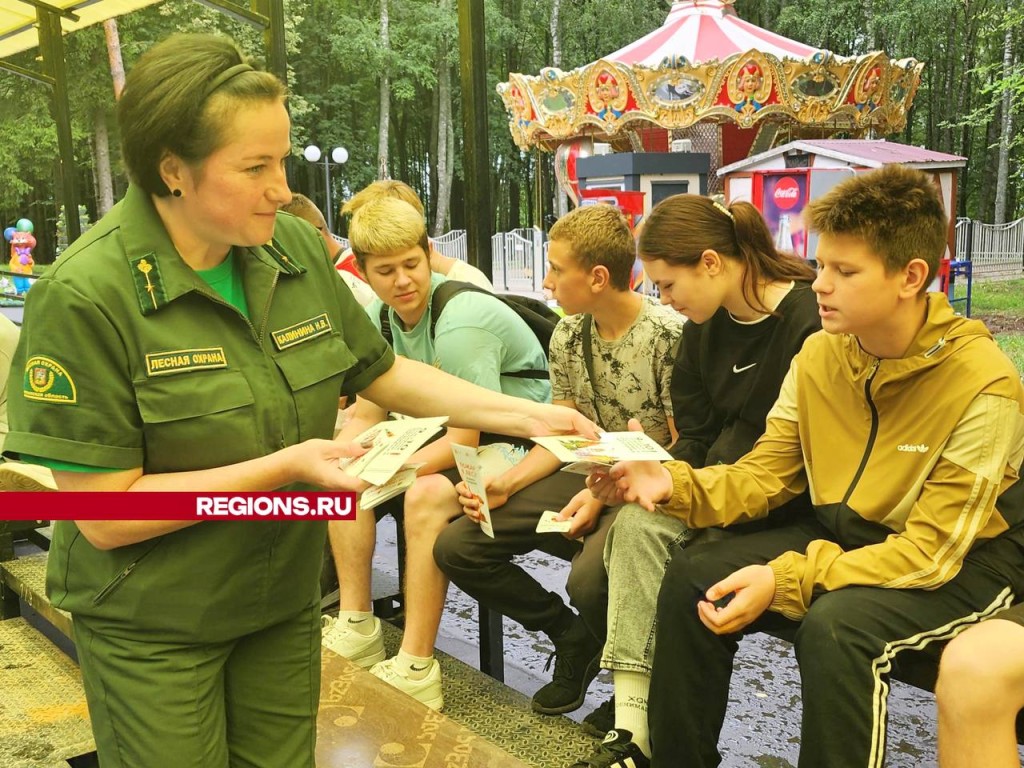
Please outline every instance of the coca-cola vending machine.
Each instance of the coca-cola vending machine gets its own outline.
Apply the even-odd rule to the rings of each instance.
[[[778,250],[796,254],[807,259],[807,240],[801,215],[809,200],[809,188],[808,169],[787,169],[785,170],[755,171],[752,175],[752,203],[762,213]]]

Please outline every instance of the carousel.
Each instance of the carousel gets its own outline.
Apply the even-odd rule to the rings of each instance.
[[[549,66],[536,75],[513,74],[498,89],[510,118],[509,126],[516,145],[525,150],[536,147],[556,151],[556,170],[593,151],[593,142],[609,143],[614,151],[665,152],[676,139],[690,140],[686,147],[711,156],[711,179],[718,168],[792,140],[837,137],[858,138],[888,135],[903,129],[925,65],[913,59],[892,60],[882,51],[847,58],[782,37],[738,18],[731,0],[676,0],[661,28],[600,60],[567,72]]]

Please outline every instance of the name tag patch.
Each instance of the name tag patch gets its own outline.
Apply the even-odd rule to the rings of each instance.
[[[77,390],[72,378],[63,366],[51,358],[44,356],[32,356],[26,363],[23,385],[23,394],[26,399],[61,404],[77,404]]]
[[[280,330],[272,331],[272,337],[275,345],[279,351],[332,332],[332,325],[329,317],[325,312],[317,316]]]
[[[226,355],[222,347],[189,349],[147,354],[146,363],[147,375],[151,377],[197,370],[207,370],[227,367]]]

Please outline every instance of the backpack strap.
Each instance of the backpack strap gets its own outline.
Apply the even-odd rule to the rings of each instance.
[[[498,301],[505,303],[500,296],[474,284],[462,281],[445,280],[434,289],[431,301],[431,314],[430,337],[432,344],[434,339],[436,326],[444,307],[454,296],[467,291],[485,294]],[[501,372],[500,375],[519,378],[540,379],[548,380],[550,371],[539,369],[526,369],[512,372]],[[543,350],[546,359],[547,351]]]
[[[451,299],[460,293],[467,291],[481,293],[497,298],[494,294],[474,284],[462,281],[445,280],[434,289],[431,301],[431,315],[430,338],[433,343],[437,323],[444,308]]]
[[[607,427],[601,417],[598,401],[598,394],[596,388],[596,379],[593,366],[593,342],[592,333],[593,317],[589,314],[584,314],[582,321],[582,343],[584,359],[593,395],[596,420],[598,424],[603,430],[608,431]]]
[[[380,312],[381,335],[393,349],[394,345],[393,333],[391,327],[389,315],[389,306],[383,303]]]

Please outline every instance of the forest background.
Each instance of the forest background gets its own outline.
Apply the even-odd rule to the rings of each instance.
[[[349,162],[331,168],[334,205],[375,179],[386,176],[411,183],[425,202],[432,234],[464,227],[458,33],[455,0],[284,0],[294,145],[290,174],[294,189],[324,203],[324,165],[309,163],[300,154],[307,144],[348,149]],[[735,0],[739,16],[753,23],[810,45],[848,56],[881,49],[893,58],[914,57],[927,64],[905,131],[887,138],[969,158],[959,183],[957,214],[989,222],[1009,221],[1024,213],[1024,9],[1017,0]],[[536,74],[546,65],[568,70],[605,56],[663,24],[671,4],[668,0],[485,0],[489,142],[494,232],[541,224],[552,211],[554,184],[551,153],[519,151],[510,138],[506,115],[494,87],[512,72]],[[6,226],[25,216],[36,224],[36,261],[48,264],[63,245],[62,224],[55,204],[57,141],[46,88],[0,71],[0,223]],[[81,189],[83,229],[108,209],[126,189],[114,116],[116,67],[108,59],[109,28],[99,25],[65,35],[76,164]],[[191,0],[168,0],[117,19],[115,29],[125,70],[150,45],[175,31],[209,31],[231,35],[257,60],[265,55],[260,32]],[[9,59],[22,67],[35,67],[36,50]]]

